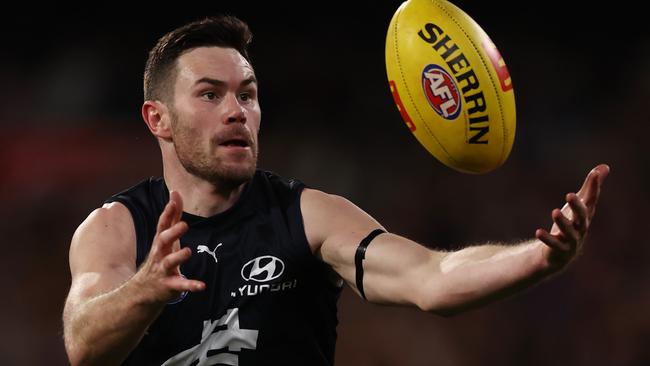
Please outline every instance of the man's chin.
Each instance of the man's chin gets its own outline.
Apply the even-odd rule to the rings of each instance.
[[[218,190],[231,190],[252,179],[256,170],[256,159],[237,159],[233,160],[219,159],[214,159],[213,161],[202,164],[188,164],[181,161],[187,172],[206,181],[212,183]]]
[[[252,179],[256,170],[256,164],[252,163],[234,163],[232,164],[225,164],[216,169],[212,181],[217,184],[232,187],[237,186]]]
[[[242,183],[252,179],[255,173],[256,168],[253,164],[253,166],[241,167],[232,168],[228,169],[225,169],[221,175],[222,179],[231,181],[236,182],[240,182]]]

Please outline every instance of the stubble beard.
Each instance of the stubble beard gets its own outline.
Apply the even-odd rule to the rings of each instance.
[[[176,114],[172,112],[172,128],[174,135],[173,142],[177,156],[181,164],[187,172],[201,179],[211,183],[217,190],[223,193],[227,193],[237,188],[244,183],[252,179],[255,173],[257,165],[258,148],[256,142],[250,145],[252,153],[252,161],[240,162],[233,164],[227,164],[224,160],[222,156],[214,155],[214,150],[218,148],[217,138],[212,138],[207,148],[202,142],[200,133],[196,130],[191,128],[180,120]]]

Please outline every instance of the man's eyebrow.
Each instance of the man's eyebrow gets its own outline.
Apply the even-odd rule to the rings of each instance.
[[[207,83],[216,86],[222,86],[226,85],[226,82],[216,79],[205,77],[199,79],[195,82],[195,86],[196,85],[203,83]]]
[[[207,77],[204,77],[199,79],[195,82],[195,86],[202,83],[206,83],[219,87],[225,86],[227,83],[224,81]],[[246,79],[245,79],[241,82],[240,86],[245,86],[249,85],[253,83],[257,84],[257,79],[253,76],[251,76]]]
[[[241,86],[245,86],[249,85],[253,83],[258,84],[258,82],[255,76],[251,76],[241,82]]]

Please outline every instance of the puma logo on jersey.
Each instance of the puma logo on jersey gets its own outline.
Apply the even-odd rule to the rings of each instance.
[[[215,263],[218,263],[218,260],[216,256],[216,251],[221,245],[222,247],[222,243],[220,243],[215,247],[214,251],[211,251],[208,246],[204,245],[199,245],[197,248],[197,253],[207,253],[213,257],[215,261]]]
[[[225,315],[215,321],[208,320],[204,321],[201,341],[198,345],[181,352],[167,360],[162,366],[181,366],[198,365],[202,366],[221,365],[226,365],[239,366],[239,354],[242,349],[256,350],[259,330],[243,329],[240,328],[239,323],[238,308],[232,309],[228,309]],[[224,325],[227,328],[214,332],[215,328],[223,328]]]

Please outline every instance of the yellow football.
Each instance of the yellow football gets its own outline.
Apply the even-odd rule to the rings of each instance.
[[[388,29],[385,50],[387,74],[391,92],[403,120],[422,145],[439,161],[456,170],[466,173],[486,173],[500,167],[509,156],[515,138],[516,114],[513,84],[503,58],[484,30],[465,12],[446,0],[408,0],[399,7],[393,16]]]

